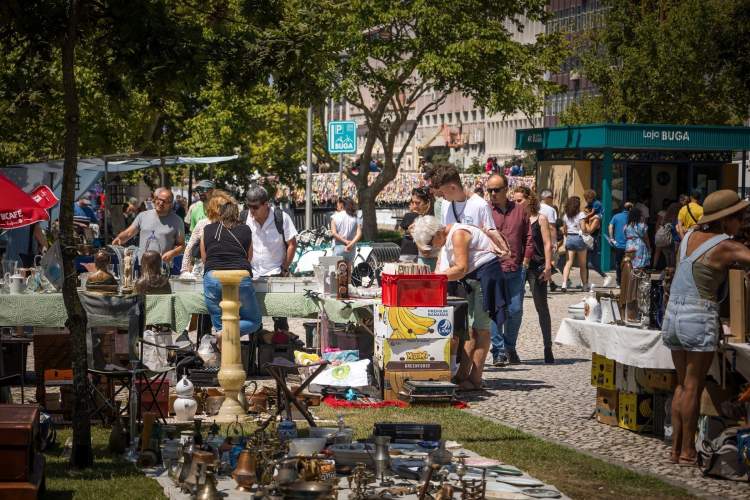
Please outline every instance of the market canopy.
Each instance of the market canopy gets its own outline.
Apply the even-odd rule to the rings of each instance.
[[[37,203],[32,197],[17,186],[8,178],[0,174],[0,205],[0,229],[6,230],[19,228],[44,220],[49,220],[49,216],[46,209]]]
[[[86,158],[78,160],[77,171],[85,170],[101,172],[119,173],[161,166],[162,158],[136,158],[106,162],[101,158]],[[185,156],[164,157],[164,166],[222,163],[235,160],[239,157],[237,154],[228,156],[194,157]],[[25,168],[54,173],[62,173],[63,160],[52,160],[54,161],[10,165],[11,168]]]

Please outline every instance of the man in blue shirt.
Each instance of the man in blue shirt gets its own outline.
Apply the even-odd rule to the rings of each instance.
[[[79,197],[78,202],[74,206],[74,217],[88,218],[90,223],[98,224],[98,220],[95,211],[92,209],[90,196],[86,193]]]
[[[631,202],[626,202],[622,211],[613,216],[608,227],[609,240],[615,250],[616,274],[617,285],[620,286],[621,272],[621,263],[625,254],[626,240],[624,229],[627,223],[628,214],[633,205]]]

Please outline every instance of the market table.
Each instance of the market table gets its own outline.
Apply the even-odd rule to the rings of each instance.
[[[567,318],[562,320],[554,342],[564,345],[587,348],[596,353],[623,364],[642,368],[665,369],[674,369],[670,350],[663,345],[659,331],[635,328],[611,324],[605,324]]]
[[[0,326],[64,327],[67,315],[61,293],[51,294],[0,294]],[[175,331],[180,331],[188,325],[192,314],[207,314],[202,292],[193,291],[189,292],[178,292],[167,295],[146,295],[146,324],[170,324]],[[256,293],[263,315],[285,317],[315,317],[319,310],[315,300],[300,293]],[[324,299],[331,311],[328,315],[338,319],[337,311],[346,311],[346,304],[336,304],[335,299]]]

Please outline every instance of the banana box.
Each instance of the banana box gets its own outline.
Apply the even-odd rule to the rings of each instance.
[[[421,339],[417,340],[376,338],[375,343],[374,364],[385,370],[411,371],[416,370],[450,370],[451,356],[451,338],[435,339]]]
[[[376,337],[394,340],[419,340],[452,338],[454,331],[454,306],[436,307],[412,307],[386,306],[379,304],[374,306],[374,333]]]

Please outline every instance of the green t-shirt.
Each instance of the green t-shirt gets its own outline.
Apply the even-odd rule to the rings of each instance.
[[[193,233],[194,229],[198,222],[206,217],[204,209],[204,205],[202,201],[197,201],[194,205],[190,213],[190,232]]]

